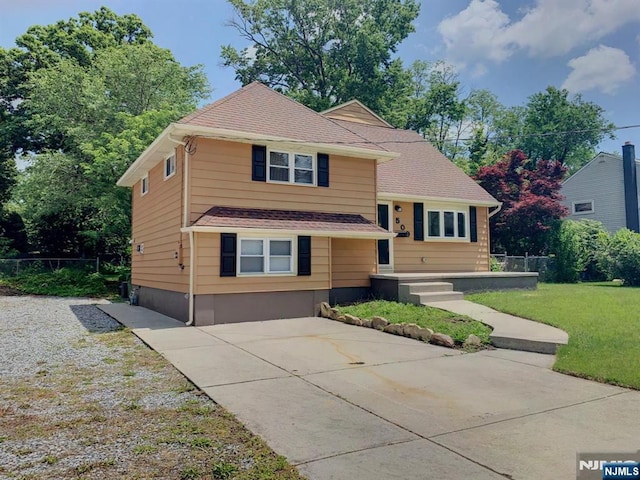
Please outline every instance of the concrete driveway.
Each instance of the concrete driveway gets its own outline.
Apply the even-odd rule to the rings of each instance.
[[[187,328],[178,322],[137,307],[113,304],[102,309],[133,329],[135,334],[161,353],[214,400],[224,406],[311,479],[518,479],[540,479],[576,478],[576,452],[633,452],[640,448],[640,393],[550,372],[553,356],[504,350],[467,354],[376,331],[318,318],[307,318]],[[153,323],[139,315],[154,317]]]

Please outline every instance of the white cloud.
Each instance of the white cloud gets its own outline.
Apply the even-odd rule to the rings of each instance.
[[[637,0],[535,0],[531,6],[524,10],[521,18],[516,20],[509,18],[496,0],[471,0],[468,6],[456,15],[445,19],[440,22],[438,29],[451,56],[463,59],[503,61],[519,50],[525,50],[532,56],[548,57],[566,54],[575,48],[598,40],[629,23],[640,22],[640,9]]]
[[[592,49],[583,56],[571,59],[567,65],[573,69],[561,87],[575,93],[591,90],[599,90],[608,94],[613,94],[621,85],[635,76],[636,70],[627,54],[622,50],[602,45]]]

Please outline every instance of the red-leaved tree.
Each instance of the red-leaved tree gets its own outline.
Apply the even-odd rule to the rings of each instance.
[[[490,226],[492,251],[517,255],[538,255],[547,253],[550,230],[556,221],[567,215],[568,211],[559,201],[563,198],[560,194],[561,183],[567,170],[559,161],[539,160],[532,170],[530,161],[521,150],[513,150],[505,155],[503,159],[494,165],[481,167],[474,178],[478,183],[502,203],[502,209],[491,218]]]

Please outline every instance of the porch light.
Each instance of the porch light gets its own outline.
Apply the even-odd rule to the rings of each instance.
[[[403,210],[401,206],[399,205],[395,205],[395,207],[394,207],[396,212],[402,212]]]

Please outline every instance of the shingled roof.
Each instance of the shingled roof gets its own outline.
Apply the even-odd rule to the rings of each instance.
[[[270,230],[280,230],[287,233],[308,232],[321,232],[326,236],[337,236],[371,238],[388,238],[394,235],[358,214],[343,214],[323,212],[290,210],[243,208],[220,206],[215,206],[206,211],[192,226],[236,230],[241,229]]]
[[[334,119],[337,123],[371,142],[378,144],[389,150],[399,153],[399,157],[383,164],[377,165],[377,195],[387,194],[392,197],[396,195],[412,197],[422,197],[433,199],[467,201],[471,203],[497,206],[499,202],[462,171],[451,161],[417,133],[412,131]]]

